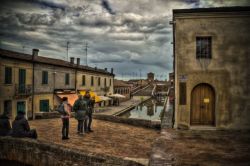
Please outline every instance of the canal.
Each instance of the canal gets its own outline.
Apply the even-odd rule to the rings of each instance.
[[[126,118],[147,119],[145,120],[160,120],[160,115],[163,108],[164,102],[164,98],[157,99],[153,98],[150,99],[140,104],[132,109],[120,114],[118,116]]]

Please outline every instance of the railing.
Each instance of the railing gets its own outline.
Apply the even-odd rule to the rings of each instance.
[[[32,85],[20,84],[16,84],[15,87],[15,94],[16,96],[23,95],[31,95],[32,93]]]

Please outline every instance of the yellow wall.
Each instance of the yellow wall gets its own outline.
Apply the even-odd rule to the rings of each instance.
[[[49,94],[38,94],[34,95],[34,113],[39,112],[40,112],[40,100],[49,100],[49,108],[52,109],[54,108],[53,99],[53,95],[54,97],[53,93]]]
[[[104,81],[106,77],[106,86],[109,87],[110,87],[108,92],[106,94],[113,93],[113,78],[114,77],[100,74],[89,73],[89,72],[78,71],[77,74],[77,89],[80,90],[84,90],[88,89],[96,92],[98,96],[99,95],[104,95],[105,93],[103,89],[105,87],[104,85]],[[82,85],[82,76],[85,75],[86,82],[85,80],[85,86]],[[91,76],[93,76],[94,80],[94,84],[95,85],[91,86]],[[100,83],[100,87],[98,84],[98,80],[99,76],[101,78]],[[111,86],[110,83],[110,78],[111,80]]]
[[[32,64],[30,63],[15,60],[2,59],[1,57],[0,62],[0,112],[2,113],[4,109],[4,101],[7,100],[11,100],[12,102],[12,120],[16,115],[16,110],[17,104],[16,106],[17,101],[25,101],[26,109],[26,115],[29,116],[31,115],[31,109],[32,111],[31,104],[31,98],[26,96],[27,97],[23,97],[19,96],[18,99],[15,95],[16,84],[17,85],[18,85],[19,79],[19,69],[26,69],[26,85],[32,85]],[[11,67],[12,69],[12,84],[8,84],[7,86],[4,82],[5,80],[5,67]]]

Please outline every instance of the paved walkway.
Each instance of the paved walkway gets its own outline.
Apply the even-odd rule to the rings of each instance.
[[[32,128],[36,128],[38,133],[38,141],[42,141],[60,145],[90,153],[98,153],[120,157],[138,161],[146,165],[149,157],[150,156],[151,146],[154,140],[159,136],[159,132],[155,130],[123,124],[114,123],[106,121],[99,120],[93,119],[93,127],[94,132],[81,136],[76,133],[77,121],[73,118],[70,119],[70,129],[69,140],[61,140],[61,129],[62,123],[60,118],[55,119],[51,119],[35,120],[29,122],[31,127]]]
[[[135,106],[142,102],[141,98],[143,98],[143,102],[144,101],[150,98],[152,96],[134,96],[133,98],[127,101],[123,102],[121,102],[119,106],[113,106],[98,108],[96,109],[94,114],[95,114],[112,115],[125,109],[132,106]]]
[[[224,131],[220,130],[180,130],[172,129],[172,117],[173,113],[172,106],[173,105],[168,102],[162,122],[162,127],[161,134],[155,141],[152,148],[150,160],[150,166],[168,166],[172,165],[183,166],[181,165],[190,166],[236,166],[246,166],[250,165],[250,131],[236,131],[228,130]]]

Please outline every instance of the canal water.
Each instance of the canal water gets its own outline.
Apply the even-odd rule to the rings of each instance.
[[[165,99],[156,99],[152,98],[140,104],[131,110],[130,110],[119,115],[120,117],[129,118],[145,119],[148,120],[160,120],[160,115],[163,108],[164,100]]]

